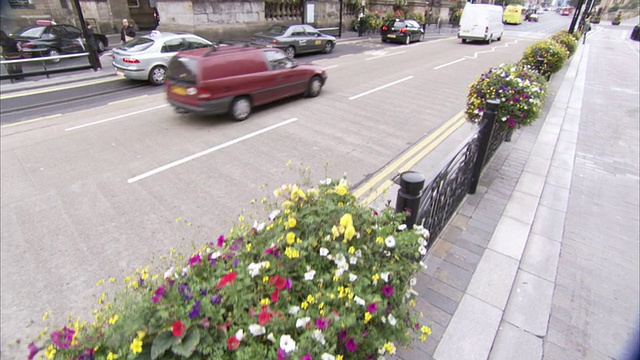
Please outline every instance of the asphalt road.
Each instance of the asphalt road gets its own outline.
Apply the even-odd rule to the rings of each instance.
[[[328,68],[329,79],[320,97],[312,99],[298,97],[257,109],[247,121],[236,123],[221,117],[204,117],[173,113],[159,88],[148,86],[123,90],[109,96],[56,105],[55,116],[35,121],[10,122],[1,128],[1,265],[2,359],[15,356],[5,346],[18,338],[32,338],[41,327],[28,325],[31,319],[40,325],[43,312],[52,311],[51,319],[61,325],[70,311],[90,321],[89,313],[102,289],[93,285],[111,275],[120,278],[147,264],[166,270],[158,257],[174,247],[184,251],[226,233],[240,214],[250,219],[260,209],[249,204],[268,195],[282,184],[301,180],[304,167],[310,167],[312,182],[328,177],[336,178],[346,174],[351,183],[362,183],[404,151],[463,110],[468,85],[490,66],[519,60],[524,48],[538,39],[568,26],[569,19],[549,12],[537,23],[523,24],[518,32],[509,28],[502,41],[490,45],[464,44],[452,37],[405,46],[381,44],[376,38],[367,44],[357,43],[360,51],[343,54],[340,46],[332,56],[309,59]],[[87,92],[81,89],[66,95],[76,98]],[[27,110],[19,110],[5,116],[24,114]]]

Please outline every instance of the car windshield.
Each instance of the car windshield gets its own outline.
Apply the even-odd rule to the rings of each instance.
[[[180,83],[185,83],[196,84],[196,76],[198,60],[188,57],[174,56],[170,61],[168,65],[168,69],[166,77],[171,80]]]
[[[287,28],[286,26],[277,25],[273,25],[266,31],[267,33],[276,34],[284,34]]]
[[[395,22],[391,22],[391,27],[396,28],[404,28],[406,26],[404,21],[395,21]]]
[[[152,46],[154,42],[154,40],[144,37],[140,37],[142,38],[136,38],[122,45],[120,48],[128,51],[129,52],[140,52],[145,50]]]
[[[24,28],[20,29],[13,34],[14,36],[18,36],[26,38],[40,38],[44,32],[46,28],[47,27],[41,26],[37,26],[39,27],[32,27]]]

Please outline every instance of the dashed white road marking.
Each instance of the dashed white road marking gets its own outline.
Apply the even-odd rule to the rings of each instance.
[[[404,78],[387,84],[373,89],[357,95],[350,97],[349,100],[354,100],[361,97],[383,89],[397,84],[411,79],[413,78],[413,76],[409,76]]]

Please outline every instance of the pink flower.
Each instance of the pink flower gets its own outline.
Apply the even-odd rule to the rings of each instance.
[[[372,314],[376,312],[377,310],[377,302],[376,302],[369,304],[367,307],[367,311]]]
[[[382,291],[385,296],[385,297],[389,297],[393,295],[394,291],[393,287],[390,285],[385,285],[382,287]]]
[[[199,253],[190,258],[189,262],[192,267],[195,265],[193,264],[201,264],[202,262],[202,260],[200,255]]]
[[[316,321],[316,327],[317,327],[322,330],[326,330],[329,325],[330,321],[329,319],[323,318],[318,318]]]
[[[53,343],[60,348],[69,348],[71,344],[75,331],[66,327],[64,327],[61,332],[56,331],[51,334],[51,339]]]
[[[300,359],[301,360],[312,360],[312,358],[311,354],[307,354]]]
[[[345,346],[348,351],[353,352],[357,350],[357,344],[354,338],[349,338],[346,343]]]
[[[287,355],[285,351],[281,348],[279,348],[277,352],[277,360],[285,360],[287,359]]]
[[[223,245],[225,240],[224,235],[220,235],[220,236],[217,241],[217,245],[218,247],[222,247]]]
[[[343,329],[338,332],[338,338],[340,342],[344,342],[348,335],[347,334],[347,330],[345,329]]]
[[[152,299],[153,302],[156,303],[165,295],[166,291],[166,287],[167,286],[163,285],[156,290],[155,295]]]
[[[32,343],[28,345],[29,354],[28,359],[28,360],[32,360],[40,349],[32,342]],[[311,359],[309,356],[309,360]]]

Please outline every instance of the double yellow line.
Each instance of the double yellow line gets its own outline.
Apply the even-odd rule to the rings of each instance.
[[[409,170],[425,157],[459,128],[465,123],[464,111],[461,111],[429,135],[409,149],[399,157],[383,168],[370,179],[361,185],[353,191],[353,195],[360,200],[360,204],[365,206],[370,204],[377,198],[386,192],[393,183],[392,179],[395,175]]]

